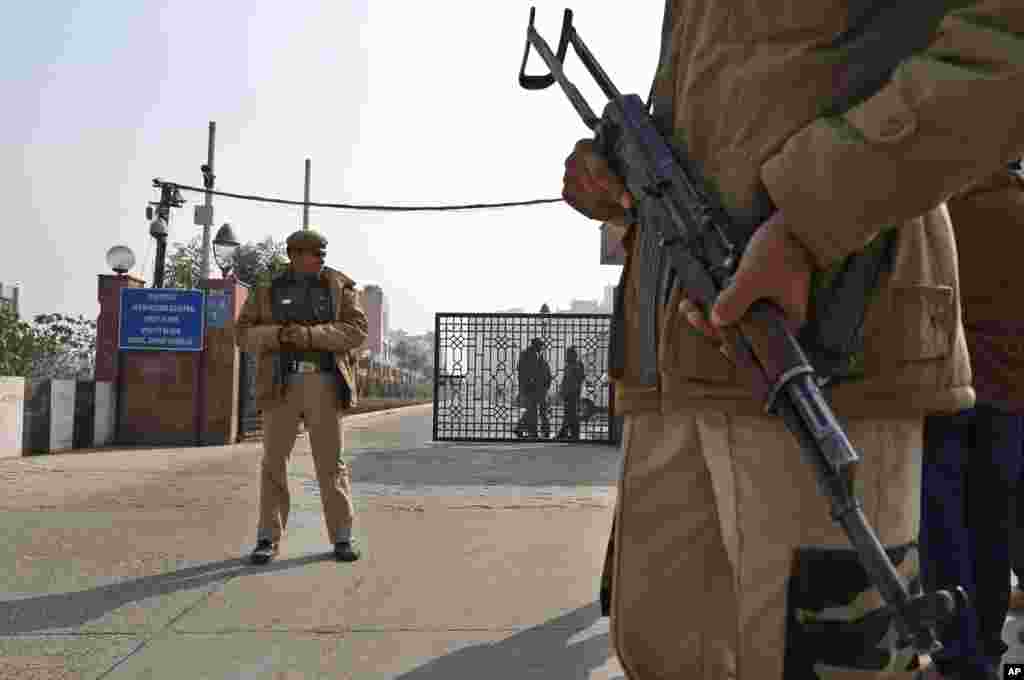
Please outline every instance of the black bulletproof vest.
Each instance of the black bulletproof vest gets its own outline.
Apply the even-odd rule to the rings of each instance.
[[[334,321],[334,302],[331,289],[323,283],[319,276],[306,277],[289,272],[275,279],[271,286],[272,317],[277,324],[296,323],[306,325]],[[281,352],[282,365],[286,373],[295,361],[306,361],[318,363],[322,371],[333,371],[335,367],[332,352]]]

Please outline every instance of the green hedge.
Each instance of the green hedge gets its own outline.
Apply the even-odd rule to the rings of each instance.
[[[433,398],[433,389],[431,383],[416,385],[388,383],[383,383],[376,381],[368,381],[360,386],[360,396],[368,398],[385,398],[429,400]]]

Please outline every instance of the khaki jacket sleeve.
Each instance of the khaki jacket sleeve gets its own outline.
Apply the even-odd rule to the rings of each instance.
[[[338,321],[320,324],[310,327],[310,335],[311,349],[316,350],[330,351],[339,353],[354,350],[361,346],[367,337],[368,333],[368,321],[365,313],[358,304],[356,292],[353,288],[347,286],[342,289]]]
[[[247,298],[240,313],[235,325],[235,335],[236,343],[243,352],[257,353],[280,350],[280,345],[277,337],[282,325],[272,323],[271,319],[263,317],[263,298],[267,293],[266,289],[256,288]]]
[[[883,227],[901,224],[931,210],[969,183],[1018,156],[1024,148],[1024,3],[1019,0],[991,0],[961,3],[962,7],[946,14],[931,45],[899,64],[884,88],[843,115],[818,118],[789,138],[781,150],[761,167],[762,181],[793,233],[813,254],[822,269],[865,246]]]

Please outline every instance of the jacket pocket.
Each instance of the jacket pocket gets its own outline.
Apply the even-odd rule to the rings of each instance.
[[[901,362],[936,359],[949,355],[952,350],[954,334],[956,329],[956,313],[954,291],[951,286],[937,285],[916,285],[912,286],[894,286],[878,298],[869,310],[865,335],[868,370]]]

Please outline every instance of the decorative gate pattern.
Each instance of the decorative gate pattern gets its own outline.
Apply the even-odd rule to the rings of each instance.
[[[566,403],[560,395],[566,362],[566,350],[574,346],[586,372],[578,404],[579,436],[584,441],[613,443],[616,438],[607,368],[611,316],[604,314],[468,314],[437,314],[435,318],[435,375],[433,436],[436,441],[566,440]],[[552,379],[545,398],[534,404],[537,426],[531,428],[531,398],[520,396],[519,365],[521,354],[536,337],[543,342],[542,355],[549,365]]]
[[[260,412],[256,408],[255,398],[256,392],[256,371],[257,355],[253,353],[241,352],[239,367],[239,410],[238,441],[262,432],[262,420]]]

